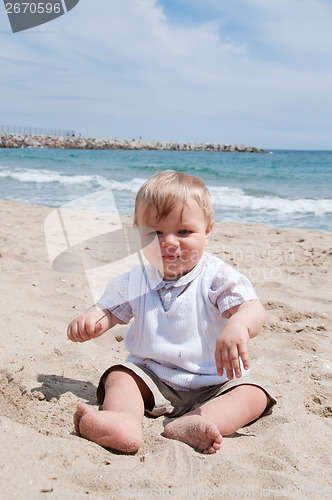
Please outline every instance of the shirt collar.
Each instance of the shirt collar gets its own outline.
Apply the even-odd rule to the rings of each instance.
[[[204,251],[203,255],[195,267],[189,272],[177,280],[171,281],[167,281],[163,279],[158,269],[151,265],[152,264],[147,264],[146,268],[147,278],[151,289],[155,291],[165,287],[167,289],[175,287],[182,287],[187,285],[191,282],[202,272],[206,265],[209,259],[209,254]]]

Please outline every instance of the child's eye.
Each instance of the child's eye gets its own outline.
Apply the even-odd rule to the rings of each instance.
[[[186,229],[183,229],[177,232],[181,235],[187,235],[191,234],[191,231],[190,231]]]
[[[149,237],[156,234],[155,233],[154,231],[142,231],[141,234],[144,237]]]
[[[155,231],[149,231],[151,232],[146,232],[141,234],[141,237],[145,239],[146,240],[151,241],[155,238],[158,233]]]

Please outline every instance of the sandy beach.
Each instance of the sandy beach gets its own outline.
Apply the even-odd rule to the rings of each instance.
[[[76,435],[73,428],[72,417],[78,401],[84,401],[97,408],[95,393],[100,374],[113,362],[126,359],[123,339],[127,326],[118,326],[101,339],[75,345],[66,338],[67,323],[94,302],[90,277],[83,273],[72,274],[53,270],[49,259],[50,251],[46,244],[44,222],[55,209],[0,201],[1,219],[0,264],[1,268],[0,415],[0,498],[25,500],[41,498],[68,500],[82,499],[163,498],[332,498],[332,245],[331,234],[312,230],[271,228],[267,226],[225,222],[215,224],[209,251],[239,269],[251,279],[268,315],[263,332],[250,342],[251,372],[253,376],[264,379],[267,387],[278,402],[271,415],[223,440],[222,449],[214,455],[202,455],[185,444],[169,440],[162,435],[164,418],[144,418],[144,445],[135,455],[126,455],[105,449]],[[126,262],[111,265],[122,273]],[[131,225],[131,217],[121,217],[121,224]]]

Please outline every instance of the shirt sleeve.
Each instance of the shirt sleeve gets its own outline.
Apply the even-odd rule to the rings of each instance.
[[[253,287],[249,279],[226,263],[222,262],[214,278],[209,291],[209,297],[211,301],[219,310],[220,314],[249,300],[259,300]]]
[[[125,273],[109,281],[103,294],[98,301],[98,303],[110,311],[122,322],[126,324],[132,319],[133,315],[132,309],[129,302],[128,297],[128,291],[129,273]]]

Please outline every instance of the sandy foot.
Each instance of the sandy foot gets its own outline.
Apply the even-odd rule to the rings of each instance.
[[[206,454],[216,453],[220,448],[222,437],[216,425],[212,423],[200,416],[194,415],[190,416],[184,416],[166,425],[164,431],[164,435],[168,438],[181,441]]]
[[[128,453],[136,452],[140,448],[142,441],[142,434],[141,425],[133,415],[122,412],[106,411],[105,410],[97,412],[92,408],[83,403],[78,403],[76,411],[74,415],[74,421],[75,431],[85,438],[105,447]]]

